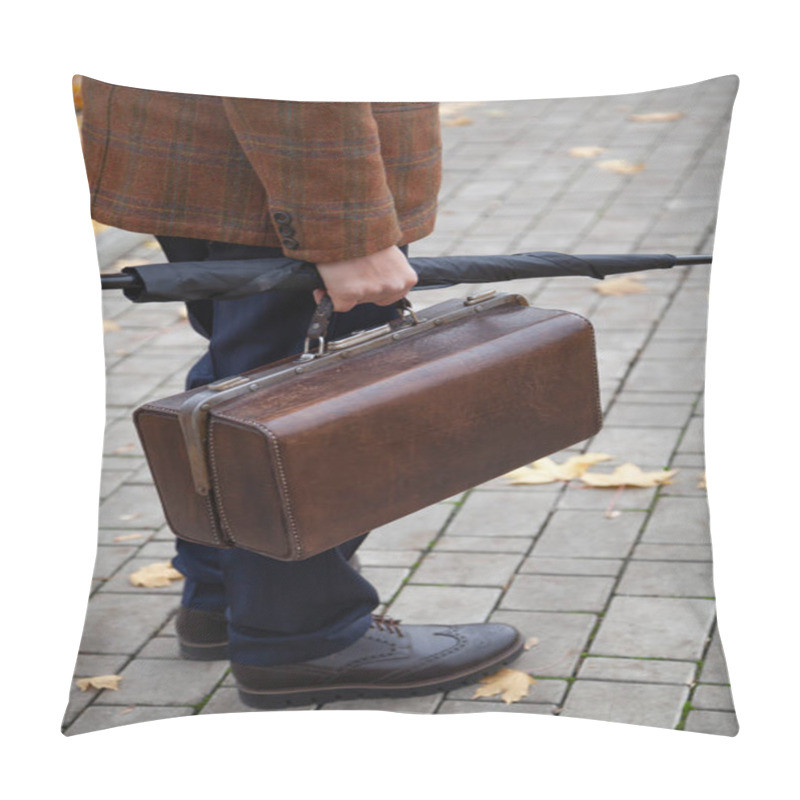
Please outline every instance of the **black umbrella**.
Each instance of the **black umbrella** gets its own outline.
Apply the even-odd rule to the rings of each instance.
[[[287,258],[221,261],[179,262],[125,267],[121,274],[102,275],[102,289],[122,289],[128,299],[137,302],[213,299],[232,299],[270,290],[297,290],[310,291],[324,286],[314,264]],[[711,255],[674,256],[669,254],[649,255],[630,254],[620,255],[587,255],[577,256],[554,252],[535,252],[511,255],[481,256],[415,257],[408,260],[418,275],[418,286],[425,288],[450,286],[463,283],[490,283],[515,279],[578,275],[601,279],[608,275],[669,268],[678,265],[711,264]]]

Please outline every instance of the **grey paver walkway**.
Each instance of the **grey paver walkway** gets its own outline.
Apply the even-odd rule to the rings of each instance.
[[[617,297],[598,294],[591,279],[563,278],[498,285],[524,294],[535,304],[570,309],[589,316],[596,326],[605,427],[594,439],[553,457],[558,461],[579,451],[603,451],[615,457],[603,470],[631,460],[646,469],[679,468],[673,484],[659,489],[591,490],[576,483],[512,487],[502,477],[374,532],[362,549],[363,573],[376,584],[388,613],[409,622],[508,621],[536,640],[514,665],[538,679],[527,698],[508,706],[496,698],[475,700],[471,688],[424,698],[333,703],[327,708],[372,708],[426,714],[493,710],[587,718],[728,735],[736,734],[737,722],[716,625],[707,506],[703,487],[703,359],[709,267],[694,267],[641,275],[646,292]],[[416,255],[473,254],[547,249],[574,252],[710,252],[733,80],[720,79],[690,87],[620,97],[443,105],[445,174],[436,233],[412,248]],[[172,618],[179,602],[179,583],[163,589],[133,588],[126,577],[142,564],[169,559],[171,540],[129,416],[136,403],[182,390],[183,372],[203,348],[178,304],[134,306],[117,293],[105,295],[108,408],[97,561],[76,677],[112,673],[123,676],[120,691],[74,691],[64,721],[67,735],[165,717],[243,711],[224,662],[198,664],[178,659]],[[153,240],[105,229],[97,238],[104,269],[116,272],[123,264],[164,260]],[[472,292],[472,286],[414,294],[417,306]],[[629,113],[677,112],[685,116],[666,122],[631,122]],[[644,165],[640,172],[606,172],[597,165],[611,158]],[[602,147],[603,153],[585,159],[570,154],[573,147]]]

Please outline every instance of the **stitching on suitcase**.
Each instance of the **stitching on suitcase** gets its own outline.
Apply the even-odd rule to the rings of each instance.
[[[234,545],[238,544],[233,534],[231,526],[227,518],[222,500],[222,496],[218,492],[217,505],[220,521],[226,533]],[[213,473],[217,474],[213,430],[213,425],[209,423],[208,448],[210,465]],[[212,507],[210,494],[206,496],[210,508]]]
[[[598,391],[596,397],[595,420],[599,430],[603,426],[603,418],[602,407],[599,390],[599,373],[596,356],[596,336],[594,328],[590,320],[586,317],[576,312],[561,310],[561,315],[571,316],[582,320],[587,323],[591,338],[593,352],[595,353],[595,357],[593,360],[595,382],[598,387]]]
[[[265,433],[274,452],[280,481],[280,493],[284,512],[285,512],[290,534],[294,542],[298,559],[303,556],[303,547],[299,537],[290,499],[288,482],[285,472],[278,439],[274,433],[265,425],[226,414],[217,414],[217,419],[225,419],[239,423],[249,427],[257,428]]]

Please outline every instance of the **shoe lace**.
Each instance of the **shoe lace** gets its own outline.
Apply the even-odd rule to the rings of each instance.
[[[403,637],[402,629],[400,625],[400,621],[383,615],[372,615],[371,627],[383,631]]]

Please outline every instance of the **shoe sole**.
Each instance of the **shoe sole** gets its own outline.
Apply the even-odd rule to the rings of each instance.
[[[506,653],[479,667],[473,667],[463,673],[451,676],[444,680],[441,679],[388,686],[377,686],[366,684],[347,684],[313,688],[300,688],[289,691],[284,690],[275,692],[249,689],[239,684],[238,689],[240,700],[249,707],[266,710],[322,704],[342,700],[376,698],[420,696],[454,689],[474,683],[481,678],[493,673],[519,656],[524,648],[524,640],[520,637]]]
[[[227,660],[229,659],[227,642],[222,644],[191,644],[179,640],[179,648],[181,656],[186,660],[201,661],[208,661]]]

